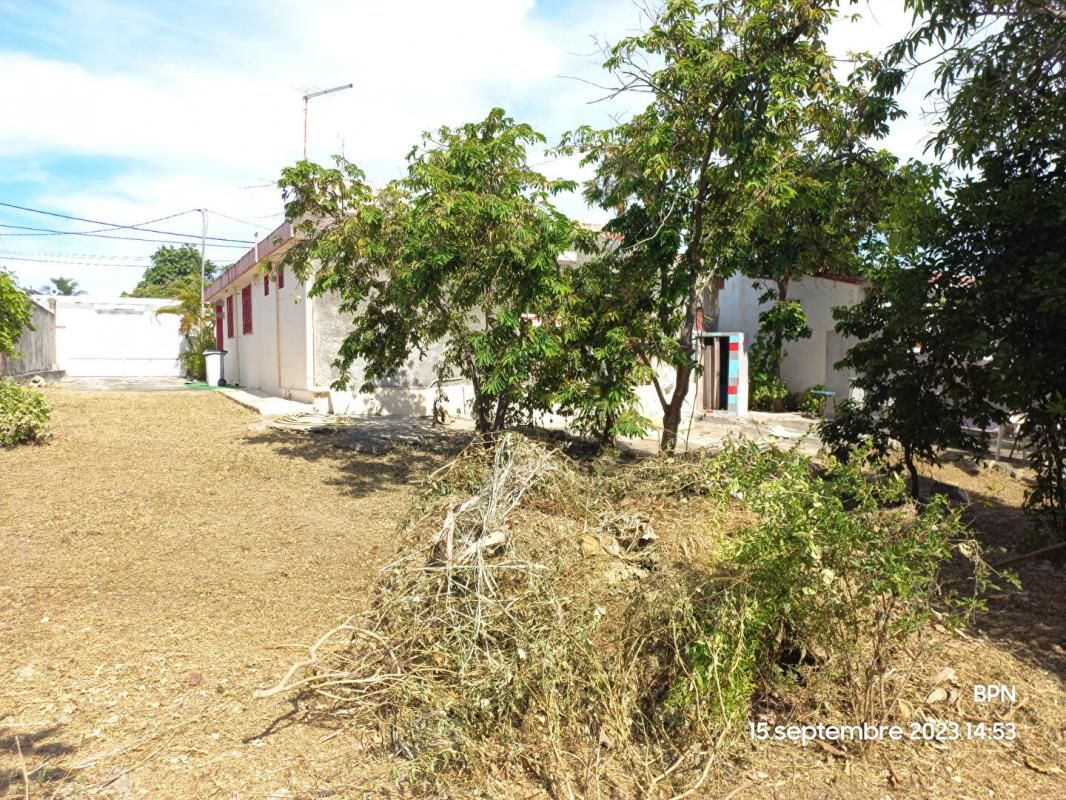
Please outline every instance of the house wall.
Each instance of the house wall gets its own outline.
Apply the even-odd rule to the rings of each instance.
[[[851,375],[832,366],[843,357],[852,342],[836,334],[832,311],[834,307],[855,305],[863,298],[865,289],[860,285],[828,278],[808,277],[790,283],[788,297],[798,301],[806,313],[812,334],[809,339],[786,343],[786,354],[782,367],[782,377],[792,392],[800,392],[818,384],[824,384],[842,398],[850,396]],[[718,295],[718,330],[744,332],[745,350],[749,352],[759,328],[758,316],[769,304],[759,304],[759,297],[773,284],[763,281],[735,275],[727,280]]]
[[[378,382],[372,394],[358,391],[364,379],[365,362],[359,360],[350,368],[348,389],[341,391],[330,388],[340,373],[333,365],[345,336],[351,331],[354,315],[341,311],[339,295],[333,293],[312,298],[313,366],[315,389],[329,394],[331,407],[337,414],[356,414],[431,415],[437,395],[437,370],[446,346],[442,343],[432,345],[423,357],[414,352],[396,374]],[[469,416],[472,406],[472,386],[461,380],[448,381],[443,388],[445,409],[454,416]]]
[[[254,388],[294,399],[310,401],[312,383],[308,371],[308,308],[305,286],[290,273],[286,273],[285,286],[279,290],[275,277],[269,278],[269,294],[264,294],[264,274],[256,270],[251,270],[227,286],[212,302],[222,305],[223,321],[224,375],[227,383]],[[247,286],[251,286],[252,333],[243,333],[244,314],[241,291]],[[234,329],[232,338],[228,334],[226,298],[233,296]]]
[[[54,312],[40,303],[49,302],[50,298],[35,299],[30,305],[30,323],[32,330],[27,327],[15,344],[15,352],[21,354],[17,358],[0,356],[0,374],[7,376],[20,376],[57,370],[56,357],[56,316]]]
[[[178,357],[182,342],[177,315],[157,315],[157,310],[174,302],[168,299],[130,298],[106,298],[87,296],[60,296],[55,298],[55,342],[57,367],[73,377],[158,377],[181,376],[181,369]]]

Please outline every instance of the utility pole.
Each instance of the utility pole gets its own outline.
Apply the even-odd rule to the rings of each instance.
[[[304,107],[304,129],[303,152],[303,160],[307,161],[308,137],[308,112],[309,100],[313,98],[332,93],[353,88],[353,83],[347,84],[320,91],[310,93],[303,95]]]
[[[207,219],[207,210],[203,208],[199,209],[201,214],[202,222],[201,248],[200,259],[200,291],[201,311],[205,303],[205,263],[206,235],[208,222]]]

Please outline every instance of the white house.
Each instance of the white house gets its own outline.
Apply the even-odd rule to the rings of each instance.
[[[226,382],[313,404],[321,409],[343,414],[429,415],[433,413],[440,351],[432,351],[422,360],[415,354],[392,378],[378,383],[371,394],[360,393],[361,369],[356,363],[346,392],[330,388],[339,376],[332,364],[351,325],[351,316],[339,310],[339,298],[333,294],[308,298],[309,282],[301,282],[287,268],[268,276],[264,262],[276,263],[299,240],[290,222],[285,222],[248,252],[208,287],[204,296],[215,308],[217,348],[225,351],[223,376]],[[701,377],[694,382],[684,410],[686,416],[694,411],[747,414],[747,352],[758,328],[759,293],[750,279],[735,278],[705,293],[698,330]],[[863,291],[859,282],[844,278],[820,277],[793,282],[791,294],[805,306],[814,335],[810,340],[790,344],[782,374],[796,392],[821,383],[846,396],[849,389],[848,377],[831,368],[843,354],[845,344],[833,330],[831,306],[855,303]],[[459,378],[442,387],[445,408],[454,415],[468,415],[472,398],[471,387]],[[645,415],[656,420],[662,413],[654,389],[649,385],[638,390]],[[665,393],[671,393],[669,369],[662,373]],[[569,251],[560,258],[563,264],[581,257]]]
[[[799,302],[805,312],[811,338],[785,343],[786,355],[782,365],[782,378],[792,392],[798,393],[820,384],[835,392],[838,399],[852,397],[851,374],[833,366],[844,357],[852,342],[836,331],[832,311],[835,307],[855,305],[865,297],[867,283],[862,278],[821,274],[792,281],[789,286],[788,297]],[[737,331],[743,333],[745,351],[749,350],[759,330],[759,314],[769,306],[760,303],[759,299],[771,285],[766,281],[735,275],[704,293],[703,330]]]
[[[343,414],[432,415],[436,394],[436,362],[432,354],[424,360],[413,357],[393,378],[379,383],[372,395],[357,392],[362,379],[358,364],[354,367],[349,390],[341,392],[330,387],[339,376],[333,365],[343,339],[350,329],[351,316],[340,311],[337,294],[308,297],[310,282],[301,282],[288,268],[278,268],[275,275],[266,275],[264,262],[268,259],[274,263],[299,240],[290,222],[284,222],[208,286],[204,298],[214,305],[216,347],[224,351],[223,376],[228,384],[259,389],[269,393],[304,402],[312,402],[321,409]],[[446,387],[448,412],[462,414],[470,392],[460,381]]]

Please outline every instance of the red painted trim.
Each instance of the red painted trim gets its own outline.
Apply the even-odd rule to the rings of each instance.
[[[284,288],[285,284],[285,271],[284,267],[280,267],[278,271],[278,290]]]
[[[250,284],[242,288],[241,292],[242,312],[242,334],[249,335],[253,333],[252,304],[252,288]]]
[[[269,296],[270,290],[270,279],[268,275],[264,275],[263,280],[263,290],[264,296]]]
[[[226,320],[227,338],[233,339],[235,335],[234,308],[234,302],[233,295],[231,295],[226,298]]]
[[[224,341],[223,338],[223,308],[221,304],[215,304],[214,308],[215,312],[215,344],[217,350],[222,350]]]
[[[205,299],[212,301],[228,286],[264,260],[288,250],[295,241],[305,237],[295,231],[291,222],[285,221],[256,245],[250,249],[228,269],[212,282],[205,291]]]

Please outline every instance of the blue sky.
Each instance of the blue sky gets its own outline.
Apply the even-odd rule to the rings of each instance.
[[[311,101],[309,156],[320,161],[341,150],[380,183],[399,175],[404,155],[422,130],[480,118],[497,104],[554,138],[577,124],[608,125],[612,114],[628,114],[636,100],[627,97],[612,104],[590,104],[600,93],[574,77],[601,79],[594,38],[614,40],[638,27],[640,17],[632,0],[390,0],[305,0],[299,4],[251,2],[127,2],[123,0],[0,0],[0,155],[0,201],[116,223],[133,224],[200,207],[211,208],[210,235],[246,240],[267,234],[281,219],[281,200],[273,184],[281,168],[301,157],[303,92],[354,81],[355,89]],[[74,278],[93,294],[114,295],[133,286],[156,243],[65,236],[14,236],[19,229],[0,227],[0,263],[14,270],[25,284],[37,286],[58,275]],[[906,29],[908,21],[896,0],[878,0],[876,13],[861,4],[862,21],[833,30],[838,49],[879,49]],[[922,86],[914,86],[904,100],[912,116],[898,127],[887,144],[903,156],[917,155],[927,130],[919,112]],[[0,224],[78,230],[95,227],[0,207]],[[604,217],[573,195],[560,203],[569,214],[594,221]],[[184,214],[158,227],[199,234],[199,214]],[[581,178],[575,162],[560,159],[540,167],[552,175]],[[208,252],[218,262],[233,260],[242,250],[218,246]]]

